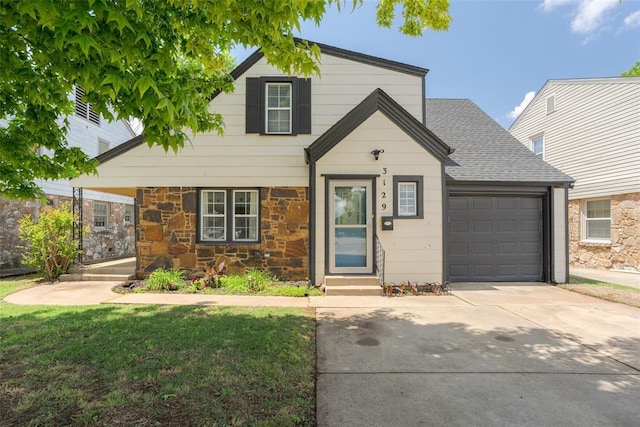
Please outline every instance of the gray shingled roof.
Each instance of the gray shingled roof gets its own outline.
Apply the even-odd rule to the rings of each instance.
[[[573,182],[572,178],[540,159],[472,102],[466,99],[427,99],[426,108],[426,124],[428,128],[455,151],[445,162],[446,181],[463,182],[512,183],[523,183],[560,184]]]

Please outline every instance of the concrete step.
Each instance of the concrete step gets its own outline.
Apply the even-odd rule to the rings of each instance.
[[[83,273],[70,273],[61,275],[60,281],[111,281],[122,282],[135,279],[135,274],[105,274]]]
[[[378,286],[379,288],[380,282],[378,276],[325,276],[325,287],[356,286]]]
[[[328,296],[382,296],[382,288],[378,285],[341,285],[339,286],[325,286],[325,295]]]

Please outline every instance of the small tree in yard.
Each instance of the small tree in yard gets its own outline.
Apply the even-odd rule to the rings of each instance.
[[[51,281],[56,280],[63,274],[67,272],[73,263],[79,252],[73,239],[73,233],[74,215],[71,210],[68,202],[58,208],[44,207],[41,211],[37,221],[28,215],[21,219],[19,229],[21,238],[25,243],[23,257],[25,264],[33,267],[43,274],[45,279]]]

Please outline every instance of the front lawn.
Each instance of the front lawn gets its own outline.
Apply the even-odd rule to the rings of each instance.
[[[564,284],[558,285],[559,287],[587,295],[640,308],[640,289],[626,286],[608,283],[571,275],[569,284]]]
[[[289,308],[250,308],[195,306],[115,306],[107,305],[82,307],[16,306],[0,301],[0,412],[3,425],[52,425],[223,426],[231,425],[290,426],[315,425],[315,318],[312,310]],[[12,292],[32,284],[34,279],[18,280],[0,280],[0,299]]]

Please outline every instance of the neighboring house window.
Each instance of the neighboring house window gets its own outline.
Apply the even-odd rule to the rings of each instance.
[[[246,133],[255,133],[265,135],[284,135],[311,134],[311,80],[293,77],[262,77],[260,78],[246,78]]]
[[[100,116],[92,108],[90,104],[82,100],[85,93],[83,87],[76,86],[75,93],[75,99],[76,103],[75,108],[76,115],[93,123],[99,126],[100,124]]]
[[[394,192],[394,217],[403,218],[423,218],[423,202],[422,198],[423,190],[423,176],[393,176]]]
[[[532,139],[532,150],[534,154],[543,158],[544,158],[544,137],[545,136],[541,135]]]
[[[610,200],[594,200],[590,201],[586,201],[584,205],[584,217],[585,221],[584,236],[585,240],[608,242],[610,241],[611,217],[610,212]]]
[[[550,95],[552,96],[547,97],[546,102],[546,110],[547,114],[549,114],[555,111],[555,95]]]
[[[98,138],[98,154],[102,154],[107,151],[108,151],[110,146],[109,142],[100,138]]]
[[[254,189],[229,189],[219,190],[200,190],[200,221],[199,240],[205,242],[257,242],[259,233],[259,191]]]
[[[124,224],[127,225],[131,225],[133,222],[133,205],[125,205],[124,208]]]
[[[94,203],[94,209],[93,222],[94,228],[101,229],[107,228],[108,224],[108,220],[109,212],[108,205],[104,203]]]

